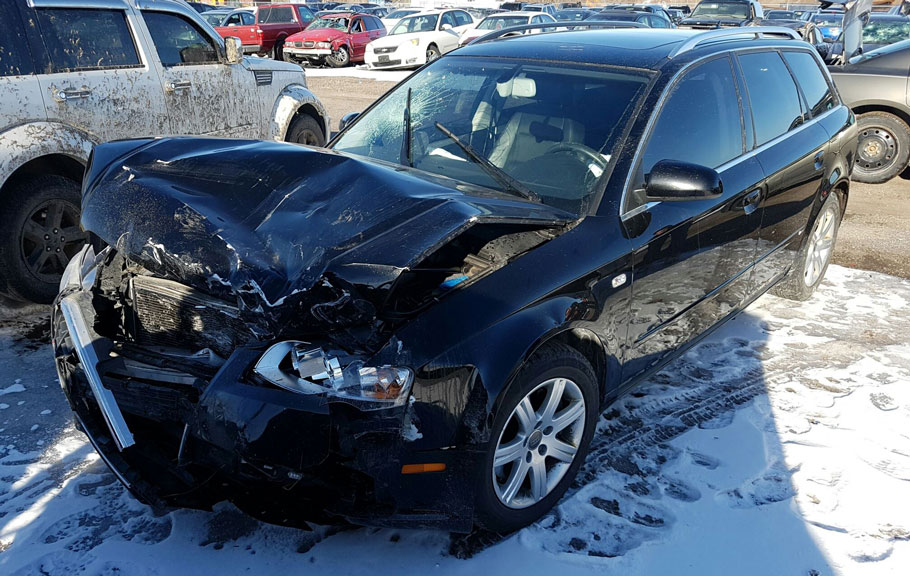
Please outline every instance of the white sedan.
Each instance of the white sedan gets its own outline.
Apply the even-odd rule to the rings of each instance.
[[[380,19],[387,30],[391,30],[403,18],[424,11],[420,8],[401,8],[393,11]]]
[[[461,37],[459,41],[459,46],[464,46],[474,39],[492,32],[515,26],[543,23],[557,22],[552,16],[546,13],[530,11],[507,12],[492,14],[483,19],[477,26],[462,33]],[[530,31],[536,34],[544,29]]]
[[[475,25],[474,19],[467,11],[459,9],[425,11],[404,18],[384,37],[376,40],[367,45],[364,61],[372,68],[401,68],[418,67],[458,47],[459,35]]]

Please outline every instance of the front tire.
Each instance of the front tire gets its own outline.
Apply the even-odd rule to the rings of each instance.
[[[347,66],[350,62],[350,53],[346,46],[339,46],[339,48],[326,58],[326,62],[333,68],[342,68]]]
[[[823,204],[802,247],[797,255],[797,259],[790,271],[771,291],[775,295],[797,301],[804,301],[810,298],[822,281],[832,258],[842,213],[841,203],[837,191],[832,191]]]
[[[886,112],[869,112],[858,117],[859,139],[853,176],[854,180],[866,183],[884,183],[901,173],[907,166],[910,161],[910,127],[898,117]]]
[[[438,48],[434,43],[428,46],[426,53],[426,62],[429,63],[434,61],[441,56],[440,50]]]
[[[8,197],[14,200],[7,203],[2,212],[3,227],[6,232],[0,240],[0,273],[7,282],[8,295],[13,299],[41,303],[51,303],[58,292],[60,278],[69,260],[81,250],[89,236],[80,227],[81,207],[80,187],[76,182],[59,176],[41,176],[20,183],[13,187]]]
[[[552,508],[570,486],[585,458],[593,435],[599,411],[599,389],[593,369],[582,354],[568,345],[553,342],[538,350],[525,365],[505,392],[494,419],[490,440],[477,481],[475,507],[477,524],[496,532],[510,532],[532,523]]]
[[[271,54],[272,58],[277,61],[283,61],[283,57],[284,55],[283,51],[284,39],[280,39],[276,41]]]
[[[321,147],[325,145],[326,139],[322,129],[316,119],[306,113],[300,112],[292,122],[287,132],[286,141],[310,146]]]

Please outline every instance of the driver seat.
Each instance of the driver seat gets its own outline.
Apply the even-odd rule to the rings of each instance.
[[[520,96],[530,95],[533,90],[534,101],[513,109],[505,123],[500,123],[489,159],[495,165],[509,172],[519,166],[542,156],[553,147],[562,143],[584,143],[585,130],[583,124],[569,117],[570,102],[566,101],[555,82],[535,82],[533,89],[525,88]],[[515,89],[511,95],[514,100],[519,95]]]

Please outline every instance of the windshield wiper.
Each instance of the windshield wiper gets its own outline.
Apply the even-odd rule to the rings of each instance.
[[[478,164],[484,171],[507,191],[536,202],[540,202],[540,197],[533,191],[501,169],[479,154],[468,144],[464,142],[453,133],[440,123],[435,123],[436,128],[454,142],[468,157],[471,160]]]
[[[411,147],[412,136],[411,131],[411,87],[408,88],[406,106],[404,112],[404,131],[402,141],[400,157],[400,163],[409,167],[413,167],[413,159]]]

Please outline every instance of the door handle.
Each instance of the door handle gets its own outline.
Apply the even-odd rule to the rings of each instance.
[[[78,89],[66,88],[64,89],[54,89],[52,92],[53,99],[59,103],[65,103],[72,100],[79,100],[88,98],[91,93],[91,89],[87,88]]]
[[[823,168],[824,162],[824,155],[825,155],[824,151],[820,151],[815,155],[814,162],[814,166],[817,171]]]
[[[762,193],[762,189],[755,189],[744,197],[743,204],[744,212],[748,215],[754,213],[760,204]]]
[[[177,93],[189,89],[192,85],[191,81],[187,80],[183,80],[181,81],[170,81],[166,83],[165,88],[167,92],[172,93]]]

